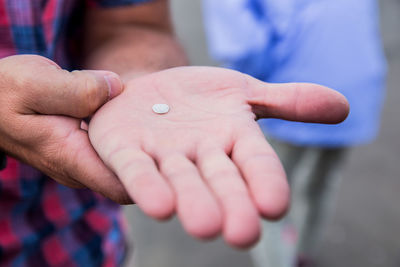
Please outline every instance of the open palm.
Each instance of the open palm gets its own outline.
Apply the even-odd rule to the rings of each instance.
[[[214,237],[222,232],[226,241],[233,246],[244,247],[253,244],[259,237],[259,215],[269,219],[279,218],[286,211],[289,201],[289,189],[279,160],[265,139],[256,122],[256,117],[277,117],[291,120],[334,123],[344,120],[348,112],[348,106],[344,97],[332,90],[320,86],[307,84],[291,84],[273,85],[264,83],[241,73],[218,68],[200,67],[186,67],[167,70],[135,79],[128,83],[124,92],[119,96],[102,107],[93,118],[89,126],[90,140],[103,161],[113,170],[138,206],[148,215],[158,219],[167,218],[176,211],[187,233],[200,238]],[[161,115],[152,112],[153,104],[169,104],[170,112]]]

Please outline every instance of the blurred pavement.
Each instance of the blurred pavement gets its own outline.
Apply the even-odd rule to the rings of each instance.
[[[354,149],[344,173],[335,213],[327,230],[325,238],[321,245],[321,253],[317,260],[318,266],[329,267],[345,267],[349,266],[360,267],[400,267],[400,144],[400,114],[399,110],[400,96],[400,0],[382,0],[382,30],[386,52],[389,62],[389,76],[386,106],[384,110],[381,133],[377,141],[370,145]],[[134,267],[250,267],[251,263],[247,253],[229,248],[220,240],[205,243],[192,239],[184,233],[176,219],[166,223],[157,223],[147,218],[135,207],[128,207],[127,212],[131,223],[135,244]],[[188,53],[193,65],[206,65],[215,64],[208,59],[201,25],[200,0],[172,0],[172,7],[178,34]]]

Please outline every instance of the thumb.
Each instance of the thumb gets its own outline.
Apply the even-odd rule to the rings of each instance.
[[[248,86],[248,102],[252,107],[254,112],[258,118],[277,118],[294,121],[334,124],[339,123],[346,119],[349,113],[349,104],[347,100],[343,95],[336,91],[321,85],[306,83],[267,84],[249,76],[247,78]]]
[[[11,93],[18,94],[18,99],[23,100],[20,112],[25,114],[34,113],[57,115],[65,115],[77,118],[83,118],[92,115],[96,110],[110,99],[120,94],[123,90],[123,83],[118,75],[109,71],[96,71],[86,70],[70,72],[62,69],[54,62],[44,57],[33,55],[19,55],[6,58],[1,60],[0,69],[0,74],[6,78],[8,78],[3,80],[12,81],[7,87],[12,89]]]
[[[78,118],[82,118],[90,116],[100,107],[109,100],[118,95],[122,92],[123,88],[122,82],[117,74],[107,71],[95,71],[87,70],[70,72],[60,69],[53,69],[49,73],[48,77],[39,77],[34,90],[32,92],[33,96],[31,96],[35,101],[31,102],[29,108],[34,112],[43,114],[62,115],[66,115]]]

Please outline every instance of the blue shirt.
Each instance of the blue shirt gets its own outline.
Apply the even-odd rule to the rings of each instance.
[[[249,74],[264,81],[277,83],[288,82],[313,82],[333,88],[345,95],[350,102],[351,110],[349,117],[344,123],[337,125],[310,124],[270,119],[258,121],[261,127],[271,137],[297,145],[332,147],[349,146],[369,142],[377,135],[384,94],[386,67],[379,34],[378,15],[378,8],[376,0],[219,0],[204,0],[205,23],[211,54],[226,66]]]

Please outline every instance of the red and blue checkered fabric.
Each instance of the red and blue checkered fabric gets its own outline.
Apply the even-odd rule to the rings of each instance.
[[[124,236],[124,220],[118,205],[88,190],[76,190],[60,185],[31,167],[21,163],[12,158],[8,158],[6,168],[0,171],[0,266],[119,266],[123,260],[126,250],[126,244]],[[38,54],[49,58],[66,68],[70,66],[67,50],[67,30],[71,16],[84,1],[76,0],[0,0],[0,58],[17,54]],[[90,0],[91,4],[85,6],[92,8],[94,4],[104,7],[109,7],[139,3],[147,0]]]

